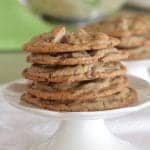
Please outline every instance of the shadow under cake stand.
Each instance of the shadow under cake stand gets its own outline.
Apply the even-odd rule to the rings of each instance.
[[[105,120],[107,120],[123,116],[150,106],[150,90],[149,83],[139,78],[132,76],[128,76],[131,86],[137,90],[139,99],[138,102],[131,106],[123,108],[103,111],[87,112],[61,112],[49,111],[32,107],[32,106],[20,103],[20,96],[23,90],[23,85],[28,81],[24,80],[20,80],[12,82],[3,86],[2,90],[4,98],[13,106],[28,112],[35,113],[39,115],[43,115],[49,117],[53,117],[57,119],[59,118],[61,121],[60,127],[58,129],[51,138],[43,143],[39,140],[39,145],[31,145],[31,150],[113,150],[111,149],[118,150],[137,150],[139,149],[132,144],[117,137],[110,132],[105,124]]]

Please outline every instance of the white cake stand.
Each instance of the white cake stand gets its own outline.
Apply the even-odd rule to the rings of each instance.
[[[16,81],[3,86],[2,90],[5,98],[9,103],[16,107],[29,112],[50,117],[59,118],[61,121],[60,127],[58,129],[52,137],[43,143],[39,140],[39,145],[31,145],[31,150],[113,150],[137,150],[133,143],[132,144],[126,141],[120,139],[114,135],[108,130],[106,125],[105,120],[114,118],[126,115],[133,112],[138,111],[146,107],[150,107],[150,90],[149,83],[139,78],[134,77],[129,75],[129,79],[133,87],[138,91],[139,101],[135,104],[129,107],[111,110],[104,111],[88,112],[58,112],[50,111],[39,109],[26,105],[20,103],[20,96],[22,92],[23,88],[23,84],[28,81],[22,80]]]

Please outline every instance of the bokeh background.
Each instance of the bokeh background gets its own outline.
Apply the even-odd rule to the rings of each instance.
[[[150,12],[150,0],[75,0],[16,0],[0,0],[0,84],[3,83],[20,78],[21,78],[21,72],[26,65],[25,58],[26,54],[22,50],[21,46],[33,36],[43,32],[49,31],[54,25],[59,24],[64,24],[70,29],[68,30],[73,30],[80,26],[108,17],[112,16],[128,11],[143,11]]]

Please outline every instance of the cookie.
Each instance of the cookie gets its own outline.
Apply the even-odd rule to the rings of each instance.
[[[23,49],[28,52],[37,53],[56,53],[80,51],[91,50],[95,50],[104,49],[108,47],[112,47],[118,44],[119,44],[119,40],[111,37],[103,33],[98,33],[96,34],[91,32],[87,32],[83,29],[80,30],[73,33],[70,33],[66,32],[65,27],[61,26],[57,26],[50,32],[42,34],[41,35],[34,38],[30,41],[24,45]]]
[[[112,94],[120,91],[124,88],[128,86],[128,81],[126,77],[120,76],[122,77],[117,77],[113,79],[98,80],[82,82],[69,84],[55,84],[49,83],[51,84],[47,85],[44,83],[37,83],[33,85],[32,86],[28,91],[31,94],[37,97],[39,97],[43,99],[63,100],[65,101],[72,100],[83,100],[94,99],[99,97],[103,97],[108,95],[112,95]]]
[[[112,78],[118,76],[124,75],[126,73],[126,69],[121,63],[113,62],[111,63],[104,63],[85,65],[66,66],[56,66],[38,65],[33,65],[29,68],[25,69],[23,72],[24,77],[27,79],[34,80],[32,81],[58,82],[71,82],[87,80],[91,80],[100,78],[103,79],[108,78]]]
[[[120,49],[120,50],[128,52],[129,55],[128,60],[139,60],[146,59],[150,59],[150,46],[143,46],[143,47],[128,49]]]
[[[64,53],[48,54],[44,54],[38,53],[40,54],[31,54],[27,57],[27,61],[34,64],[38,64],[55,65],[75,65],[80,64],[78,65],[87,64],[92,64],[100,62],[110,62],[117,61],[125,59],[127,59],[128,55],[129,54],[125,52],[121,52],[114,48],[107,48],[109,49],[104,49],[100,50],[90,51],[74,52],[70,53],[68,52]]]
[[[125,37],[120,38],[120,44],[116,47],[119,48],[137,48],[138,47],[150,45],[150,34],[146,34],[148,35],[137,36]]]
[[[125,14],[112,19],[105,20],[92,25],[90,25],[84,28],[87,31],[94,32],[103,32],[114,37],[127,37],[137,35],[144,35],[150,33],[150,15],[146,14],[131,13],[126,15]]]
[[[135,91],[133,89],[129,88],[126,88],[120,92],[116,93],[113,95],[108,96],[95,99],[88,100],[84,101],[75,101],[77,100],[69,101],[64,101],[66,102],[61,101],[57,101],[49,99],[50,100],[46,100],[36,97],[29,93],[24,93],[21,98],[22,102],[24,102],[30,104],[31,104],[36,107],[49,110],[56,111],[65,111],[69,112],[74,111],[72,112],[89,111],[100,111],[105,110],[118,108],[125,107],[134,103],[137,101],[137,95]]]

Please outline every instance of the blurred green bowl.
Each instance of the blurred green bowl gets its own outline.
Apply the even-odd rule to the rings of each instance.
[[[44,15],[51,17],[52,17],[63,20],[76,20],[81,21],[87,19],[89,20],[92,19],[100,17],[114,12],[120,8],[126,1],[127,0],[20,0],[33,10],[37,13],[41,15],[41,14]]]

